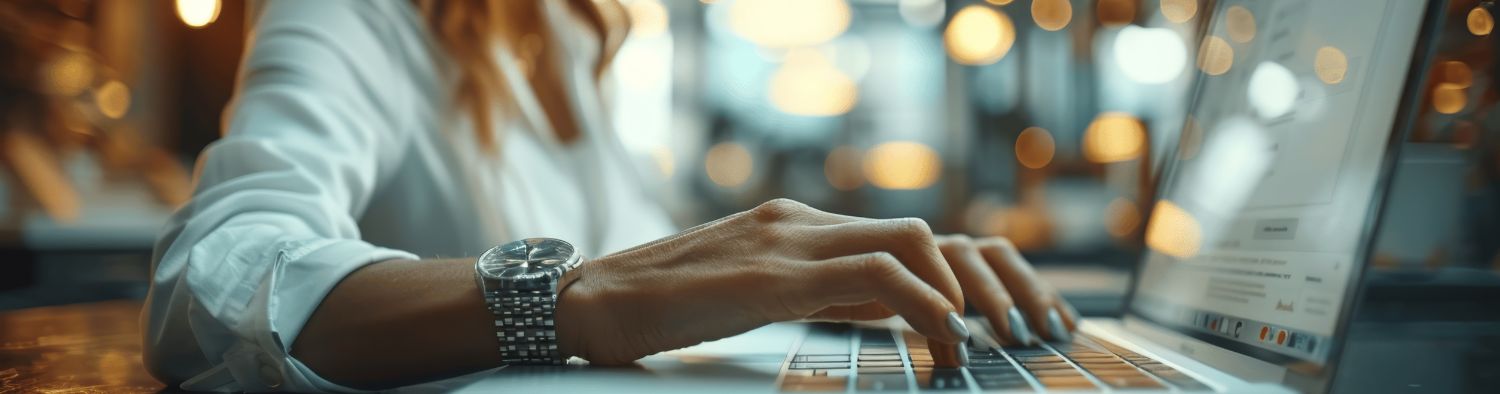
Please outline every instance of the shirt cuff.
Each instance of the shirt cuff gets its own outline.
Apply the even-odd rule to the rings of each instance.
[[[350,273],[369,264],[394,259],[419,259],[415,255],[402,251],[378,247],[363,241],[346,239],[323,239],[298,243],[281,248],[271,273],[269,286],[262,286],[251,306],[265,312],[264,329],[256,331],[264,334],[253,339],[256,343],[239,343],[225,354],[225,365],[243,391],[360,391],[327,381],[290,355],[290,349],[309,318],[328,293]]]

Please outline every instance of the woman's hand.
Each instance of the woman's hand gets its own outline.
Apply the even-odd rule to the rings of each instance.
[[[1024,345],[1036,343],[1041,339],[1060,341],[1070,340],[1078,320],[1077,312],[1048,284],[1039,278],[1035,272],[1009,240],[999,237],[973,239],[963,234],[937,237],[938,247],[950,265],[973,309],[985,315],[1003,345]]]
[[[1009,332],[1021,318],[1010,316],[1011,305],[1018,304],[1034,322],[1045,322],[1050,310],[1061,314],[1065,327],[1072,328],[1073,317],[1051,288],[1038,281],[1026,263],[1001,239],[934,238],[925,222],[917,219],[876,220],[825,213],[790,200],[777,200],[639,247],[588,262],[573,271],[560,295],[557,322],[561,351],[600,364],[626,364],[647,355],[735,335],[773,322],[801,319],[840,320],[870,320],[899,315],[931,341],[952,345],[964,341],[969,334],[961,319],[965,292],[997,329]],[[956,364],[959,356],[951,346],[932,346],[934,358],[941,364]],[[1010,335],[1002,334],[1002,338],[1018,344]]]

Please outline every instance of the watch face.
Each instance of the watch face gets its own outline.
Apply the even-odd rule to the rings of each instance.
[[[575,252],[573,246],[565,241],[547,238],[531,238],[503,245],[485,253],[480,259],[479,270],[486,277],[508,281],[533,281],[561,274],[565,270],[575,265],[580,258]]]

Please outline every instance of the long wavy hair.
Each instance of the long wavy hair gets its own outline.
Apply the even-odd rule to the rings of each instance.
[[[421,12],[432,34],[452,63],[455,83],[454,96],[455,109],[466,111],[473,121],[478,143],[489,152],[498,152],[498,143],[492,128],[492,110],[512,111],[505,81],[497,65],[494,50],[509,51],[518,58],[533,56],[542,50],[541,44],[550,38],[542,9],[545,0],[412,0]],[[596,78],[602,76],[629,29],[629,22],[624,8],[616,0],[560,0],[580,14],[601,40],[599,61],[595,68]],[[560,85],[559,79],[540,79],[539,84],[534,83],[534,89],[563,93],[563,86],[547,86],[548,82]],[[547,108],[550,116],[566,108]],[[529,72],[559,72],[555,70],[534,70]]]

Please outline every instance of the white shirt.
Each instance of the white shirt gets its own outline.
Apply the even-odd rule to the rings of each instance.
[[[558,0],[544,3],[566,71],[565,83],[582,135],[568,145],[558,142],[515,60],[502,51],[495,51],[518,111],[499,112],[493,128],[502,150],[488,155],[480,149],[467,116],[454,110],[444,57],[410,1],[267,1],[260,7],[235,97],[226,113],[226,136],[205,150],[198,165],[195,198],[172,217],[155,245],[153,279],[143,316],[147,367],[155,377],[189,390],[288,391],[350,390],[322,379],[288,353],[299,332],[320,301],[344,276],[364,265],[385,260],[474,256],[495,245],[523,237],[555,237],[575,243],[587,256],[600,256],[670,234],[674,229],[663,210],[647,194],[604,117],[592,68],[599,49]]]

